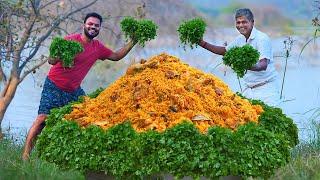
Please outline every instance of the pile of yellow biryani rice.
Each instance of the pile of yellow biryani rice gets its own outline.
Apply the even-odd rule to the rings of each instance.
[[[64,115],[66,119],[78,122],[82,127],[86,127],[90,125],[96,125],[106,129],[129,120],[134,128],[137,132],[143,132],[149,130],[154,130],[162,132],[184,121],[189,121],[194,123],[201,133],[206,133],[209,127],[214,126],[220,126],[229,128],[234,130],[240,125],[250,122],[258,122],[259,115],[264,111],[260,105],[252,105],[249,101],[238,96],[233,92],[229,88],[222,80],[210,74],[207,74],[182,62],[176,57],[165,54],[161,54],[151,58],[147,61],[143,60],[139,63],[130,66],[125,75],[120,78],[107,88],[96,98],[92,99],[86,97],[83,103],[73,105],[73,109],[70,114]]]

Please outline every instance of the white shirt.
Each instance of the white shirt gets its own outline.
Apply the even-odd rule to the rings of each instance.
[[[259,51],[260,55],[259,59],[261,59],[265,58],[269,60],[267,68],[265,71],[255,71],[247,70],[247,72],[244,76],[243,79],[247,86],[251,87],[258,84],[265,82],[269,82],[274,80],[277,78],[278,74],[275,69],[274,65],[273,54],[270,38],[264,33],[258,30],[254,27],[253,28],[247,42],[245,36],[241,34],[225,48],[228,50],[233,47],[239,47],[243,46],[247,44],[251,45],[253,48]]]

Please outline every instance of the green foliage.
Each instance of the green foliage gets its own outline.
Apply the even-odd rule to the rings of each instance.
[[[298,136],[298,130],[297,126],[293,123],[292,119],[284,115],[281,109],[275,107],[271,107],[258,100],[251,100],[252,105],[253,104],[258,104],[262,106],[264,110],[264,112],[259,118],[259,124],[263,126],[267,130],[275,132],[277,134],[282,134],[287,141],[289,142],[289,147],[293,147],[299,143]]]
[[[299,180],[319,180],[320,178],[320,173],[318,169],[320,168],[320,161],[319,156],[320,154],[318,150],[317,154],[307,154],[304,156],[300,156],[296,158],[284,167],[278,170],[270,179],[274,179]]]
[[[211,127],[206,134],[202,134],[191,122],[184,122],[162,132],[150,131],[139,133],[134,130],[129,122],[117,125],[107,130],[103,130],[96,126],[90,126],[82,129],[76,122],[64,120],[63,115],[70,112],[70,104],[52,112],[47,120],[47,125],[42,132],[36,144],[39,156],[48,162],[52,162],[65,169],[77,169],[84,172],[93,171],[98,172],[102,171],[121,179],[139,179],[163,173],[170,173],[179,179],[185,176],[190,176],[196,179],[202,176],[214,179],[229,175],[238,175],[244,177],[261,177],[266,178],[271,176],[277,168],[284,166],[290,160],[290,150],[298,143],[297,130],[291,119],[282,114],[281,110],[266,105],[259,101],[252,101],[253,103],[262,105],[265,111],[260,117],[259,123],[248,123],[239,127],[236,131],[217,126]]]
[[[56,125],[56,123],[62,119],[63,119],[64,115],[70,113],[71,113],[72,109],[72,104],[74,103],[71,103],[67,105],[60,108],[54,108],[50,110],[50,113],[48,117],[47,118],[46,123],[46,127],[51,127]]]
[[[320,157],[319,159],[320,151],[320,127],[319,123],[314,121],[315,119],[320,117],[320,108],[317,108],[309,112],[312,112],[312,116],[308,120],[312,126],[310,127],[314,134],[308,139],[310,140],[299,143],[291,152],[291,156],[294,158],[287,165],[282,168],[278,169],[274,176],[270,179],[279,179],[302,180],[316,180],[320,179],[320,173],[318,170],[320,167]]]
[[[143,47],[145,46],[145,42],[149,41],[155,38],[157,34],[156,35],[157,26],[153,21],[144,19],[140,20],[137,20],[132,17],[125,17],[120,23],[122,31],[125,33],[125,37],[128,41],[130,39],[137,43]]]
[[[50,53],[50,55],[49,56],[53,58],[57,58],[62,60],[62,66],[65,67],[70,68],[73,66],[74,62],[73,63],[75,55],[83,51],[83,48],[80,43],[73,41],[66,40],[60,37],[55,37],[52,42],[49,49]]]
[[[206,24],[204,20],[200,18],[197,18],[182,22],[180,26],[178,27],[177,32],[178,30],[180,40],[183,45],[184,49],[188,44],[192,50],[194,46],[196,47],[199,42],[203,39],[203,36],[205,32]]]
[[[96,98],[103,90],[104,92],[104,88],[101,87],[99,88],[87,95],[87,96],[91,98]]]
[[[125,33],[125,37],[128,39],[135,40],[137,41],[137,38],[135,34],[138,31],[139,27],[139,22],[135,19],[132,17],[127,17],[123,19],[120,23],[121,26],[121,30]]]
[[[236,153],[236,157],[240,159],[236,162],[238,167],[238,172],[244,172],[246,176],[255,176],[257,173],[266,178],[273,174],[274,170],[274,167],[279,167],[285,165],[289,161],[290,157],[290,147],[288,141],[285,139],[283,134],[278,134],[267,129],[263,125],[259,125],[254,123],[248,123],[247,125],[239,127],[236,133],[236,144],[238,144]]]
[[[247,44],[241,47],[234,47],[228,50],[223,57],[223,63],[228,66],[229,66],[234,70],[238,77],[243,77],[247,70],[251,68],[252,66],[256,64],[259,59],[259,52],[251,46]]]
[[[0,179],[3,180],[9,179],[12,180],[31,180],[40,179],[53,180],[64,179],[69,180],[74,179],[81,180],[85,177],[78,171],[69,170],[67,171],[63,171],[59,169],[57,165],[43,161],[34,156],[31,156],[29,161],[24,162],[21,158],[22,150],[22,146],[17,143],[14,139],[10,139],[6,137],[0,141]]]
[[[315,28],[314,32],[313,37],[304,44],[300,52],[299,56],[303,55],[302,54],[302,53],[307,46],[307,45],[313,41],[315,42],[316,39],[319,38],[320,26],[319,13],[318,11],[318,16],[312,19],[312,24]],[[320,1],[315,1],[319,4],[317,8],[320,12]]]
[[[282,168],[278,169],[271,179],[276,179],[309,180],[316,180],[320,179],[320,173],[318,170],[320,167],[320,161],[319,157],[320,153],[320,142],[318,138],[320,134],[319,133],[319,125],[314,126],[316,127],[312,127],[313,130],[318,132],[314,140],[312,138],[310,142],[303,142],[301,143],[293,149],[291,154],[293,158],[287,165]]]

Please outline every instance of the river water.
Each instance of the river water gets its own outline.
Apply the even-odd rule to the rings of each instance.
[[[299,51],[296,50],[288,60],[288,67],[285,80],[282,102],[280,106],[285,114],[292,118],[299,128],[299,136],[300,140],[308,140],[313,134],[314,130],[312,127],[312,123],[320,121],[320,117],[313,116],[314,112],[320,114],[320,67],[318,49],[314,53],[309,50],[305,52],[309,54],[303,58],[297,55]],[[44,81],[44,75],[37,78],[27,77],[18,88],[16,94],[5,115],[2,125],[2,129],[10,133],[15,139],[23,140],[34,119],[36,118],[42,88],[38,85]],[[236,76],[228,69],[221,65],[221,57],[212,54],[207,51],[200,48],[185,51],[180,47],[173,48],[171,47],[164,47],[160,48],[156,48],[140,51],[138,57],[147,59],[151,56],[164,52],[174,55],[192,66],[200,69],[206,72],[211,73],[219,77],[230,86],[231,89],[236,92],[240,90]],[[275,57],[277,69],[281,79],[283,76],[285,58],[281,57]],[[275,54],[282,54],[281,42],[284,40],[280,38],[273,41],[273,46],[275,50]],[[84,89],[89,92],[95,88],[92,84],[96,79],[86,79],[84,85]]]

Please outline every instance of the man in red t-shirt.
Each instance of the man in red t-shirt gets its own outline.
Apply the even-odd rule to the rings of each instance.
[[[114,52],[106,47],[98,40],[93,39],[99,34],[103,17],[96,13],[88,13],[84,19],[83,34],[74,34],[66,36],[65,39],[79,42],[83,47],[84,51],[76,55],[73,67],[69,68],[63,68],[61,60],[49,58],[48,63],[52,65],[44,84],[43,88],[37,117],[30,129],[27,136],[22,157],[25,160],[29,159],[29,155],[33,147],[35,137],[41,132],[45,125],[44,121],[52,108],[60,107],[78,99],[78,97],[85,94],[80,85],[85,76],[93,65],[98,59],[103,60],[107,59],[113,61],[118,61],[125,57],[135,44],[135,43],[131,41],[122,48]]]

